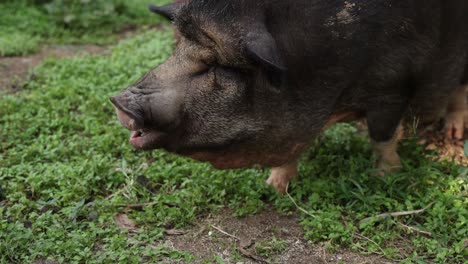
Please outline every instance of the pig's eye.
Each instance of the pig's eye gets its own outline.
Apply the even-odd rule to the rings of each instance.
[[[211,66],[207,72],[207,73],[210,77],[208,78],[212,79],[212,80],[215,84],[217,81],[216,71],[218,67],[216,66]]]
[[[215,58],[210,59],[202,60],[202,63],[206,66],[210,68],[213,67],[217,66],[217,62]]]
[[[217,65],[215,61],[200,61],[202,62],[202,66],[199,71],[198,71],[196,75],[203,75],[212,73],[219,65]]]

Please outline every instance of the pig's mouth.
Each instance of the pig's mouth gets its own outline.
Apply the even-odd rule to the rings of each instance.
[[[162,139],[165,135],[166,134],[155,130],[144,129],[140,129],[135,131],[131,131],[131,133],[129,141],[131,145],[138,149],[144,150],[148,150],[153,149],[158,147],[162,147],[160,145],[162,141]]]
[[[156,129],[152,128],[144,128],[142,120],[139,120],[136,115],[122,106],[116,101],[111,99],[115,106],[116,113],[119,120],[122,125],[126,128],[132,132],[129,139],[130,144],[137,149],[145,150],[149,150],[162,147],[162,143],[167,134]]]

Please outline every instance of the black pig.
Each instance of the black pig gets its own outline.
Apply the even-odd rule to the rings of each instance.
[[[135,148],[147,150],[161,148],[202,161],[209,161],[214,167],[223,169],[245,167],[255,164],[273,167],[272,173],[267,182],[281,192],[285,192],[288,181],[297,175],[297,158],[312,139],[326,127],[336,122],[361,117],[366,117],[371,139],[379,159],[377,166],[385,172],[401,166],[397,151],[397,131],[404,116],[409,113],[425,121],[439,118],[444,112],[452,95],[462,80],[468,46],[468,0],[216,0],[193,0],[186,3],[176,3],[160,9],[153,7],[153,11],[161,13],[172,20],[180,37],[174,53],[167,61],[120,94],[111,98],[123,126],[132,131],[130,142]]]

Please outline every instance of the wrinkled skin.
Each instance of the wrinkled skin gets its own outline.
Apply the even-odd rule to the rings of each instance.
[[[217,168],[241,168],[256,164],[274,167],[268,183],[284,193],[288,181],[297,176],[297,159],[309,142],[325,128],[337,122],[363,117],[367,119],[371,139],[379,159],[378,166],[387,171],[393,171],[400,163],[396,149],[396,131],[404,116],[410,114],[425,120],[440,118],[463,77],[468,44],[468,3],[464,0],[455,0],[448,3],[440,0],[336,1],[222,0],[193,1],[166,7],[162,12],[156,8],[152,10],[173,20],[179,39],[173,55],[159,67],[151,71],[135,84],[111,99],[123,126],[132,131],[131,144],[138,149],[161,148],[202,161],[207,161]]]
[[[161,66],[147,75],[133,87],[113,99],[123,125],[133,131],[145,129],[144,136],[133,136],[130,141],[133,146],[139,149],[163,148],[178,153],[191,156],[198,160],[211,162],[216,168],[239,168],[259,163],[271,166],[278,165],[296,158],[308,138],[302,142],[295,138],[295,131],[282,131],[281,121],[274,117],[275,111],[267,113],[259,109],[259,105],[268,105],[270,97],[259,97],[256,103],[250,101],[248,87],[253,77],[248,73],[232,71],[228,68],[214,68],[206,64],[215,59],[210,49],[182,39],[176,52]],[[133,118],[121,111],[124,106],[137,117]],[[137,103],[140,99],[152,103],[145,104]],[[272,129],[280,133],[274,135],[270,134]],[[290,145],[295,139],[297,144]],[[138,91],[149,91],[142,94]],[[281,143],[275,146],[272,142]],[[274,104],[268,107],[274,108]]]

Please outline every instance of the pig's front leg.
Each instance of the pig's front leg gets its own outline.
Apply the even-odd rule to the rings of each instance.
[[[447,114],[445,118],[445,137],[448,139],[454,139],[458,140],[463,139],[465,126],[468,126],[468,124],[464,124],[468,119],[468,104],[467,99],[468,89],[468,85],[461,87],[452,95],[448,105]]]
[[[378,174],[382,176],[388,173],[397,172],[401,166],[400,158],[397,152],[398,144],[399,139],[403,136],[403,129],[401,125],[401,121],[404,111],[404,107],[400,102],[405,102],[396,97],[386,99],[391,103],[384,102],[380,102],[380,107],[375,104],[375,109],[371,109],[367,114],[367,120],[369,132],[374,151],[378,159],[376,166],[379,170]]]
[[[402,137],[403,131],[401,124],[397,129],[392,138],[392,139],[386,142],[373,142],[374,153],[378,156],[378,160],[375,166],[379,170],[377,175],[384,176],[388,173],[398,172],[401,167],[401,163],[400,158],[397,152],[399,139]]]
[[[279,167],[272,168],[270,176],[266,182],[269,185],[273,186],[279,193],[284,194],[286,193],[287,189],[288,183],[298,175],[298,164],[297,160],[294,161]]]

